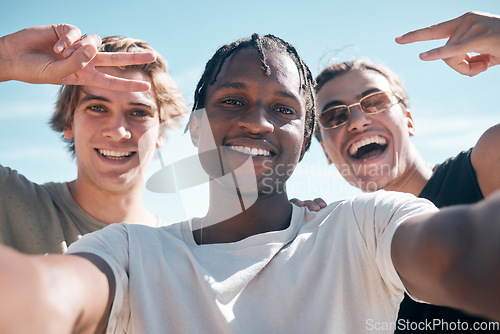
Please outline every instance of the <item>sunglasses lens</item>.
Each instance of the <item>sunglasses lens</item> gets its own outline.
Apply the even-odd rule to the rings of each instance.
[[[337,127],[347,122],[349,115],[349,109],[345,106],[339,106],[328,110],[321,114],[319,121],[321,125],[325,128],[332,128]]]
[[[391,98],[389,94],[385,92],[379,92],[372,95],[366,97],[360,101],[360,105],[364,112],[369,114],[381,112],[391,107],[393,103],[392,104]]]

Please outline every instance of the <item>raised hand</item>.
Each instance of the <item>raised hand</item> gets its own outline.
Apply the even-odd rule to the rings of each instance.
[[[442,59],[451,67],[458,72],[465,75],[473,76],[485,71],[490,67],[500,64],[500,16],[485,13],[473,12],[469,12],[457,18],[424,28],[412,31],[396,38],[396,42],[402,44],[406,44],[415,42],[448,38],[448,40],[444,46],[436,48],[420,54],[420,58],[427,61],[432,60]]]
[[[148,63],[156,60],[153,52],[135,53],[118,52],[120,53],[96,52],[102,40],[96,35],[85,35],[82,39],[80,30],[74,26],[66,24],[46,26],[28,28],[0,38],[0,81],[15,80],[31,83],[45,83],[67,85],[85,85],[122,91],[144,91],[150,89],[150,83],[141,81],[129,80],[104,74],[98,71],[95,67],[102,66],[119,66]]]

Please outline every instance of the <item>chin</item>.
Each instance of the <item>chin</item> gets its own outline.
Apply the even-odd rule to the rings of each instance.
[[[136,186],[140,183],[142,187],[142,179],[143,178],[139,179],[135,177],[131,177],[130,175],[121,175],[117,176],[112,179],[108,179],[106,183],[108,189],[113,189],[113,190],[118,192],[122,191],[127,190]]]

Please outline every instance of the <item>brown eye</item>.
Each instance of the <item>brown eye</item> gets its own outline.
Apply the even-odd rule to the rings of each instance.
[[[293,115],[294,113],[295,112],[291,109],[286,107],[279,107],[274,109],[276,110],[276,111],[283,114],[288,115]]]
[[[366,97],[360,101],[360,105],[363,110],[367,113],[376,113],[384,111],[392,106],[390,95],[385,92],[378,92]]]
[[[345,106],[337,106],[330,109],[321,114],[319,119],[320,125],[326,128],[335,128],[340,126],[344,124],[348,121],[349,117],[349,111],[348,107],[344,105]]]
[[[223,104],[232,105],[242,105],[242,102],[238,100],[234,99],[227,99],[222,101]]]
[[[135,110],[131,113],[133,116],[142,117],[147,117],[151,115],[147,112],[143,110]]]
[[[103,106],[97,105],[92,105],[87,108],[87,109],[94,112],[104,112],[106,111]]]

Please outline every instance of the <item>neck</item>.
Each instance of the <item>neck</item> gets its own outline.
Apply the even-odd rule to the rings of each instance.
[[[257,234],[286,229],[290,224],[292,208],[285,191],[281,191],[268,195],[259,194],[256,199],[246,196],[231,194],[227,191],[213,188],[221,188],[211,184],[210,191],[210,203],[208,213],[204,218],[194,223],[193,230],[195,241],[199,244],[224,243],[235,242]]]
[[[80,207],[92,216],[97,219],[108,224],[124,222],[129,223],[138,223],[148,225],[156,225],[156,217],[145,208],[142,204],[142,187],[137,187],[125,191],[117,192],[109,191],[90,186],[82,182],[78,182],[78,179],[68,183],[68,188],[73,198]]]
[[[433,167],[431,164],[425,162],[414,147],[414,151],[412,155],[414,158],[404,170],[403,174],[399,177],[398,177],[391,183],[384,188],[385,190],[401,192],[410,193],[416,196],[420,196],[419,195],[427,183],[432,175],[432,171]]]

